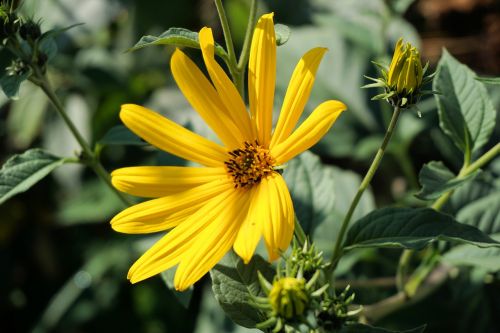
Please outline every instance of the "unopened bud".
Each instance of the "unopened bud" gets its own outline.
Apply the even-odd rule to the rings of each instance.
[[[306,283],[304,279],[300,279],[289,277],[284,277],[274,282],[269,297],[270,303],[275,313],[287,319],[290,319],[302,315],[305,311],[309,300],[306,291]]]
[[[39,24],[31,20],[28,21],[22,24],[19,30],[19,34],[24,40],[31,41],[37,40],[41,35],[41,29]]]
[[[422,83],[423,75],[423,70],[418,50],[409,43],[405,43],[400,38],[396,45],[396,48],[388,72],[387,83],[391,89],[402,95],[411,94],[419,89]]]

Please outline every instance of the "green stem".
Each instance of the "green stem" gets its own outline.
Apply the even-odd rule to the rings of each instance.
[[[39,69],[35,67],[34,70],[34,75],[36,79],[32,81],[39,86],[44,92],[51,102],[55,109],[61,117],[81,147],[83,152],[83,159],[105,183],[120,199],[127,207],[133,204],[120,192],[112,185],[109,173],[105,170],[100,162],[96,158],[88,143],[83,137],[65,111],[62,105],[47,79],[45,75],[41,73]]]
[[[249,55],[250,51],[252,36],[253,38],[253,33],[256,22],[257,4],[257,0],[251,0],[249,18],[247,26],[243,45],[237,66],[238,70],[241,75],[239,76],[240,82],[237,84],[244,88],[244,80],[246,67],[249,59]]]
[[[353,214],[364,192],[369,185],[375,173],[378,168],[386,150],[388,144],[391,138],[401,111],[401,107],[395,107],[391,120],[381,145],[371,165],[358,189],[356,194],[342,223],[341,228],[336,241],[329,273],[331,276],[341,255],[341,245],[343,242],[346,231]]]
[[[403,253],[400,258],[396,276],[396,284],[399,292],[400,291],[404,291],[405,282],[406,280],[406,276],[408,272],[408,267],[411,260],[412,254],[413,256],[413,251],[409,250],[404,250]]]
[[[296,217],[295,216],[294,226],[295,224],[294,233],[295,237],[301,247],[303,247],[307,240],[307,237],[300,223]]]
[[[237,61],[236,56],[234,45],[227,17],[221,0],[214,0],[221,24],[226,45],[227,52],[228,56],[227,62],[228,68],[230,72],[234,82],[240,94],[243,92],[243,87],[239,84],[241,75],[237,65]]]

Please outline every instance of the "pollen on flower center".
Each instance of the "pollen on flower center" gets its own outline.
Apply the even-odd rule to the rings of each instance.
[[[259,145],[257,141],[253,143],[245,142],[243,147],[229,152],[230,158],[224,162],[228,173],[233,179],[236,188],[250,186],[258,183],[265,177],[273,172],[273,166],[275,162],[272,156],[270,155],[269,150]]]

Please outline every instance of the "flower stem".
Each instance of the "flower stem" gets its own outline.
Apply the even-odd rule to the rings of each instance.
[[[46,77],[40,70],[41,69],[34,67],[34,76],[35,80],[31,80],[42,89],[51,102],[55,109],[61,117],[81,147],[83,155],[83,161],[87,163],[104,182],[119,198],[127,207],[133,204],[120,192],[111,184],[109,173],[104,168],[98,160],[88,144],[66,113],[60,101]]]
[[[336,241],[333,253],[329,274],[332,274],[341,255],[341,248],[347,228],[354,212],[364,192],[369,185],[375,173],[379,166],[395,128],[398,119],[401,112],[401,108],[396,106],[382,143],[371,165],[358,189],[356,194],[342,223],[341,228]]]
[[[257,5],[257,0],[251,0],[249,17],[247,26],[243,45],[237,66],[240,76],[239,78],[240,82],[236,84],[244,88],[244,82],[243,82],[245,75],[245,71],[249,58],[250,49],[254,28],[256,23]]]
[[[238,68],[235,50],[226,13],[222,4],[222,0],[214,0],[215,4],[221,24],[226,45],[228,57],[227,65],[232,77],[235,84],[240,94],[243,92],[243,87],[238,83],[241,81],[240,77],[242,76]]]
[[[296,239],[302,248],[307,240],[307,237],[300,223],[296,217],[295,216],[294,223],[295,227],[294,230],[294,234]]]

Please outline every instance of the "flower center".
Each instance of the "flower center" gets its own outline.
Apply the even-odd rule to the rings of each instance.
[[[263,177],[265,177],[273,172],[273,166],[275,162],[271,155],[269,154],[269,150],[259,145],[257,141],[253,143],[245,142],[243,148],[234,150],[230,152],[229,151],[230,159],[224,162],[228,173],[233,179],[236,188],[250,186],[259,183]]]

